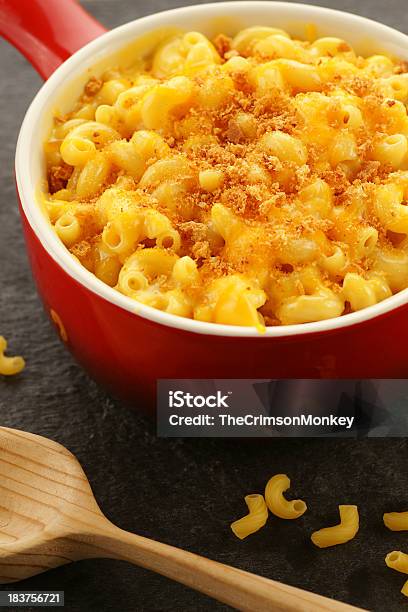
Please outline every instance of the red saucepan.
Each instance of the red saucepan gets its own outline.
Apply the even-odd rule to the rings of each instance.
[[[204,323],[170,315],[135,302],[105,285],[78,263],[59,241],[38,203],[38,194],[44,179],[43,144],[51,126],[53,109],[68,110],[91,74],[95,73],[106,59],[133,40],[164,27],[200,30],[209,35],[215,34],[221,28],[231,33],[249,25],[267,24],[288,29],[293,35],[304,36],[306,24],[314,23],[320,35],[344,37],[362,53],[381,49],[408,59],[408,37],[385,26],[354,15],[317,7],[281,2],[231,2],[185,7],[139,19],[108,32],[72,0],[0,0],[0,32],[13,44],[21,50],[46,81],[29,108],[19,135],[16,158],[16,173],[22,221],[33,272],[42,299],[63,340],[79,361],[93,376],[117,395],[131,400],[141,395],[152,400],[157,378],[312,378],[327,377],[340,378],[408,377],[408,290],[404,291],[370,308],[335,319],[315,323],[270,328],[262,335],[254,329]]]

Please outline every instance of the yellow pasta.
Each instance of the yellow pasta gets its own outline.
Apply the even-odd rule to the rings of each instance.
[[[312,542],[319,548],[324,548],[348,542],[355,537],[359,529],[359,516],[357,506],[353,505],[339,505],[340,523],[337,525],[332,527],[324,528],[313,533],[311,537]]]
[[[257,44],[260,41],[274,35],[280,35],[290,37],[284,30],[272,27],[254,26],[245,29],[238,33],[234,38],[232,42],[232,48],[242,54],[249,54],[252,50],[253,46]]]
[[[382,163],[391,165],[394,170],[402,168],[408,152],[408,142],[406,136],[402,134],[394,134],[383,138],[374,145],[374,158]]]
[[[385,562],[388,567],[404,574],[408,574],[408,554],[398,551],[394,551],[386,555]],[[408,597],[408,579],[404,584],[401,590],[402,594]]]
[[[287,501],[282,494],[290,488],[290,479],[284,474],[277,474],[270,479],[267,484],[265,490],[265,501],[271,513],[283,519],[296,519],[305,513],[307,509],[306,503],[302,500],[295,500]]]
[[[96,154],[96,145],[90,140],[80,136],[71,136],[63,141],[61,145],[60,151],[62,159],[68,164],[75,166],[84,164]]]
[[[318,288],[314,294],[288,298],[277,311],[277,315],[283,324],[295,324],[328,319],[340,316],[344,308],[344,304],[343,300],[329,289],[323,288]]]
[[[408,530],[408,511],[404,512],[399,512],[385,513],[383,516],[383,520],[386,527],[392,531],[403,531]]]
[[[6,339],[2,336],[0,336],[0,375],[8,376],[18,374],[23,370],[25,366],[25,362],[23,358],[19,356],[13,357],[9,357],[5,355],[7,348],[7,343]]]
[[[274,131],[272,132],[267,132],[261,139],[259,143],[260,149],[266,153],[266,154],[276,156],[279,160],[291,162],[299,166],[305,164],[307,159],[307,153],[305,148],[301,141],[281,131]]]
[[[352,49],[344,40],[334,37],[324,37],[316,40],[311,44],[311,49],[319,56],[326,56],[333,57],[343,55],[345,54],[350,56],[354,54]]]
[[[259,494],[252,494],[245,497],[245,502],[248,506],[249,512],[247,515],[236,521],[231,524],[231,528],[233,532],[239,539],[243,539],[262,528],[266,523],[268,516],[268,509],[263,496]]]
[[[395,570],[408,575],[408,555],[399,551],[393,551],[387,555],[385,561],[387,566]]]
[[[67,212],[59,217],[55,223],[55,229],[58,235],[64,243],[68,246],[72,245],[79,241],[80,236],[81,232],[80,224],[78,220],[75,215],[69,212]]]
[[[60,240],[96,278],[135,300],[164,311],[208,323],[249,326],[263,333],[268,326],[306,324],[331,319],[372,306],[408,287],[408,76],[405,63],[378,53],[361,58],[346,41],[336,37],[317,38],[309,26],[306,42],[291,36],[289,32],[267,25],[245,28],[230,38],[222,33],[211,40],[198,31],[180,32],[164,40],[146,57],[130,57],[127,68],[112,68],[91,76],[82,95],[66,115],[57,117],[45,148],[49,192],[44,197],[45,208]],[[171,261],[180,261],[161,278],[145,276],[134,265],[143,250],[156,249],[159,261],[168,250]],[[178,278],[192,278],[192,287]]]
[[[402,186],[395,183],[390,183],[376,189],[373,203],[374,211],[380,221],[386,229],[397,233],[408,234],[408,210],[404,203],[404,190]]]
[[[348,301],[352,310],[356,311],[375,304],[389,296],[392,295],[390,288],[383,278],[379,277],[372,277],[367,280],[355,273],[347,273],[344,278],[343,285],[343,295],[346,301]]]

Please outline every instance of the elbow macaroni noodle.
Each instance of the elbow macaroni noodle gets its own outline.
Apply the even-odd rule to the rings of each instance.
[[[249,512],[247,515],[236,521],[231,524],[231,528],[233,532],[239,539],[243,539],[262,528],[266,523],[268,516],[268,509],[263,496],[259,494],[250,494],[245,497],[245,502],[248,506]]]
[[[340,523],[332,527],[327,527],[314,532],[311,537],[313,543],[320,548],[326,548],[329,546],[334,546],[348,542],[356,536],[359,528],[359,519],[357,506],[339,506],[340,519]]]
[[[385,560],[387,566],[400,572],[408,575],[408,555],[399,551],[393,551],[387,555]]]
[[[58,236],[85,267],[104,282],[137,301],[174,314],[208,322],[256,327],[260,332],[270,325],[288,325],[324,320],[369,307],[408,287],[408,132],[408,73],[405,63],[380,55],[360,58],[346,42],[332,36],[308,42],[292,39],[286,31],[262,26],[244,29],[231,39],[221,34],[212,42],[196,31],[166,39],[144,63],[138,57],[137,68],[113,69],[89,81],[80,100],[66,116],[58,117],[45,147],[50,191],[45,197],[48,214]]]
[[[408,530],[408,511],[406,512],[399,512],[385,513],[383,516],[384,523],[386,527],[392,531],[403,531]]]
[[[311,537],[313,543],[320,548],[324,548],[348,542],[355,537],[359,529],[359,516],[357,506],[353,505],[339,505],[340,523],[335,526],[322,529],[313,533]]]
[[[385,561],[386,565],[390,568],[402,573],[408,574],[408,555],[399,551],[393,551],[386,556]],[[408,579],[404,584],[401,590],[402,594],[408,597]]]
[[[307,509],[306,503],[302,500],[297,500],[289,501],[284,498],[283,493],[290,488],[290,479],[284,474],[277,474],[270,479],[267,484],[265,490],[265,501],[271,513],[283,519],[295,519],[304,514]]]
[[[25,366],[25,362],[23,358],[19,356],[12,357],[8,357],[4,354],[7,348],[7,343],[6,339],[2,336],[0,336],[0,375],[8,376],[18,374],[23,370]]]

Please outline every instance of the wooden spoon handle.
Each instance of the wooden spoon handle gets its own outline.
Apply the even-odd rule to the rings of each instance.
[[[273,612],[321,612],[325,611],[336,612],[355,612],[358,608],[240,570],[180,549],[135,535],[115,527],[94,534],[92,556],[100,556],[124,560],[154,571],[192,588],[242,611]],[[81,544],[89,544],[90,540],[89,535]]]

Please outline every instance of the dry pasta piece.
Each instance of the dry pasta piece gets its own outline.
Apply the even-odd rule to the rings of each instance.
[[[404,574],[408,574],[408,554],[404,553],[400,551],[393,551],[387,555],[385,559],[385,562],[388,567]],[[404,584],[401,590],[402,594],[408,597],[408,579]],[[393,514],[398,514],[397,512]]]
[[[12,357],[8,357],[4,354],[7,348],[7,343],[6,339],[2,336],[0,336],[0,374],[8,376],[17,374],[22,371],[25,366],[25,362],[23,358],[19,356]]]
[[[286,474],[277,474],[270,479],[267,484],[265,490],[265,501],[271,513],[283,519],[295,519],[304,514],[307,509],[306,503],[302,500],[293,500],[289,501],[284,498],[283,493],[290,488],[290,480]]]
[[[386,565],[390,568],[402,573],[408,574],[408,554],[398,551],[393,551],[386,556],[385,561]]]
[[[313,543],[320,548],[324,548],[348,542],[355,537],[359,529],[359,516],[357,506],[353,505],[339,505],[340,523],[332,527],[324,528],[313,533],[311,537]]]
[[[249,512],[247,515],[236,521],[231,524],[231,528],[233,532],[239,539],[243,539],[262,528],[266,523],[268,516],[268,510],[263,496],[259,494],[250,494],[245,497],[245,502],[248,506]]]
[[[408,530],[408,511],[404,512],[397,512],[385,513],[383,516],[383,520],[386,527],[392,531],[403,531]]]

